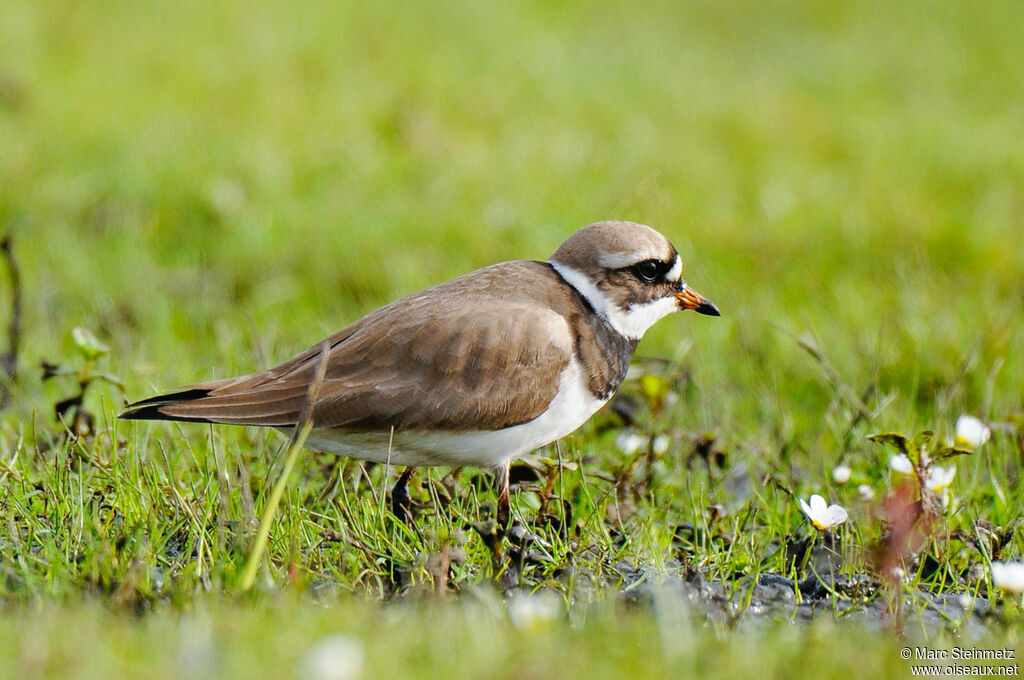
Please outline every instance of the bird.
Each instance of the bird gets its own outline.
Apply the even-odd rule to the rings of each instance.
[[[685,283],[680,255],[667,238],[649,226],[627,221],[601,221],[582,227],[564,240],[546,261],[514,260],[491,265],[401,298],[371,312],[289,360],[262,372],[192,384],[128,405],[119,418],[262,426],[292,434],[307,419],[312,424],[304,446],[320,451],[404,468],[391,493],[394,514],[409,510],[408,482],[414,469],[421,466],[478,467],[495,473],[498,489],[497,522],[509,523],[509,468],[513,460],[571,434],[608,402],[624,379],[638,342],[654,323],[680,309],[720,317],[717,306]]]

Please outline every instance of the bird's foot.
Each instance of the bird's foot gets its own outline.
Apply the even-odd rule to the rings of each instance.
[[[413,521],[411,497],[408,491],[408,483],[415,468],[413,467],[407,467],[403,471],[400,477],[391,491],[391,510],[393,515],[404,522],[411,524]]]
[[[505,538],[508,530],[506,525],[496,519],[494,503],[487,502],[480,505],[481,519],[472,524],[473,529],[478,533],[490,552],[492,568],[495,580],[502,589],[508,588],[518,583],[519,573],[517,566],[510,558],[504,548]],[[497,514],[500,518],[501,512],[499,507]]]
[[[503,533],[509,528],[510,524],[511,510],[507,490],[503,495],[499,496],[496,514],[496,519],[499,530]]]

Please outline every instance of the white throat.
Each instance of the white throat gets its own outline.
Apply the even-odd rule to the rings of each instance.
[[[608,322],[611,327],[626,338],[633,340],[639,340],[647,330],[659,320],[679,309],[676,299],[672,297],[657,299],[643,304],[635,305],[623,310],[605,295],[586,275],[570,266],[559,262],[548,260],[550,264],[562,278],[575,288],[592,306],[597,313]]]

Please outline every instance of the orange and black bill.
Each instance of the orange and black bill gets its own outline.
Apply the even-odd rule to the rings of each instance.
[[[683,284],[681,292],[675,293],[676,298],[683,309],[693,310],[701,314],[712,316],[721,316],[720,312],[715,304],[698,293],[687,285]]]

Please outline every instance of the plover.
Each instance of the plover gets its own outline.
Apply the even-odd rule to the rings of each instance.
[[[586,226],[568,237],[545,262],[518,260],[494,264],[397,300],[355,321],[317,345],[275,367],[254,374],[193,384],[130,405],[120,418],[267,426],[287,432],[294,431],[325,349],[329,352],[319,393],[310,410],[312,429],[305,445],[318,450],[379,463],[406,467],[392,493],[393,508],[408,501],[406,485],[414,466],[475,466],[495,471],[499,489],[499,522],[507,522],[510,461],[572,433],[609,400],[624,378],[639,339],[655,322],[680,308],[718,317],[718,307],[686,285],[678,252],[664,236],[648,226],[624,221],[603,221]]]

